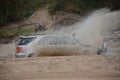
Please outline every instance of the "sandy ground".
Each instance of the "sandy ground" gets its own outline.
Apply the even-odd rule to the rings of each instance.
[[[19,58],[12,60],[13,59],[8,59],[5,61],[1,60],[0,63],[0,80],[62,80],[60,79],[65,80],[120,80],[120,57],[111,56],[107,56],[91,55],[81,55],[79,56],[70,56],[52,57],[48,57],[30,58],[22,58],[24,59]]]
[[[27,18],[24,22],[25,23],[29,23],[27,24],[32,23],[40,23],[44,25],[46,26],[44,27],[48,27],[46,28],[50,27],[53,22],[52,18],[48,11],[48,6],[44,6],[46,7],[41,8],[34,12],[34,14]]]
[[[63,56],[45,57],[26,58],[12,58],[13,56],[11,56],[15,53],[13,44],[0,44],[0,80],[62,80],[60,79],[65,80],[120,80],[120,57],[120,52],[117,53],[113,55],[88,55],[70,56]],[[108,47],[111,51],[112,48],[114,50],[118,48],[119,51],[119,44],[117,43],[113,43],[112,41],[112,43],[108,45]],[[112,53],[107,53],[110,54]],[[115,55],[118,54],[119,54],[119,55]]]
[[[15,45],[11,43],[9,44],[0,44],[0,60],[1,58],[5,58],[12,57],[15,53]]]

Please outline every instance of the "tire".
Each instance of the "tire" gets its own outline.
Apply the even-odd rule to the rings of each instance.
[[[32,54],[28,55],[28,57],[34,57],[34,56],[33,52]]]
[[[100,49],[99,49],[97,53],[99,55],[101,55],[103,51]]]

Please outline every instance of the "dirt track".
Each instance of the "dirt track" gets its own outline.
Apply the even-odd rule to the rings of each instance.
[[[0,61],[0,80],[62,80],[83,80],[120,80],[120,57],[114,57],[112,56],[106,57],[95,55],[83,55],[79,56],[75,56],[51,57],[44,57],[28,59],[15,59],[14,61],[10,59],[6,61],[6,63],[3,62],[5,61]]]

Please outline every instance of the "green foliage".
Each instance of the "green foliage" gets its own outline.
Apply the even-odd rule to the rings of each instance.
[[[28,26],[23,26],[16,30],[17,34],[18,35],[22,35],[27,34],[34,33],[35,27],[35,26],[30,25]],[[18,30],[20,31],[17,31]]]
[[[31,25],[27,26],[22,26],[18,28],[4,29],[0,29],[0,37],[4,37],[17,36],[27,34],[33,33],[35,29],[35,26],[29,26]]]
[[[72,13],[83,14],[87,13],[89,11],[94,10],[99,8],[108,7],[112,9],[113,10],[115,10],[120,9],[120,0],[0,0],[0,26],[5,25],[7,23],[8,23],[18,20],[24,19],[24,18],[29,16],[32,15],[33,12],[37,9],[41,7],[46,4],[50,4],[49,9],[50,14],[54,14],[58,11],[63,11]]]
[[[120,0],[52,0],[51,4],[50,5],[49,11],[51,14],[55,14],[58,10],[59,11],[71,12],[79,14],[84,14],[89,11],[101,8],[106,7],[112,8],[116,10],[116,9],[120,9]]]
[[[45,4],[49,2],[49,0],[0,0],[0,26],[5,24],[11,22],[22,19],[29,16],[33,13],[33,11]]]

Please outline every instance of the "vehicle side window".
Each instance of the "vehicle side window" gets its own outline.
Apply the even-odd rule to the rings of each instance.
[[[67,45],[74,44],[75,44],[75,41],[72,39],[68,37],[65,36],[63,37],[58,38],[60,39],[60,43]]]
[[[42,45],[53,45],[57,44],[57,38],[53,36],[46,36],[48,37],[44,37],[44,38],[40,40],[39,44]]]
[[[19,43],[18,41],[17,45],[26,45],[33,41],[34,38],[20,38]]]
[[[48,37],[44,37],[44,38],[40,40],[39,44],[42,45],[64,45],[75,44],[75,41],[72,39],[68,37],[64,36],[46,36]]]

